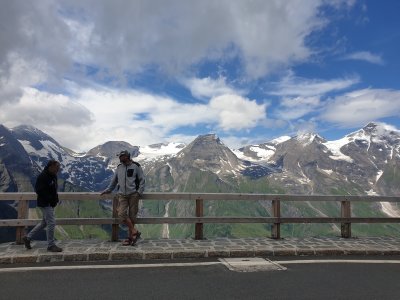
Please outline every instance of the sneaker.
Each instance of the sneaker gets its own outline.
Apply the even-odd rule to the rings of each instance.
[[[30,249],[32,249],[30,241],[31,243],[31,240],[27,237],[25,236],[24,235],[23,240],[25,248],[29,250]]]
[[[134,233],[134,237],[132,241],[131,246],[135,246],[137,242],[141,237],[141,232],[137,231],[135,235]]]
[[[47,249],[47,251],[54,252],[62,252],[63,250],[63,249],[55,245],[51,245],[53,246],[49,246]]]

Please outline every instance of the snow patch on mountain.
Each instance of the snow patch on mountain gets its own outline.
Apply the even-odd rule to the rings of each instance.
[[[270,141],[270,143],[271,143],[276,145],[287,141],[291,139],[291,137],[289,136],[283,136],[279,137]]]
[[[383,173],[383,171],[381,170],[379,170],[376,177],[376,181],[374,182],[378,182],[378,181],[382,175]]]
[[[254,147],[250,147],[250,150],[257,153],[257,156],[262,160],[267,160],[271,157],[272,157],[276,150],[276,148],[269,147],[271,148],[267,149],[264,149],[257,146],[252,146]]]
[[[248,156],[245,155],[242,151],[237,149],[233,149],[232,152],[240,159],[249,161],[254,162],[263,161],[261,160],[267,161],[275,154],[276,150],[276,148],[272,146],[264,145],[263,146],[263,147],[259,145],[254,145],[249,148],[249,150],[255,153],[256,157],[256,158]]]
[[[30,154],[33,153],[38,156],[43,157],[53,158],[56,159],[61,150],[62,151],[58,146],[51,142],[46,140],[42,140],[38,141],[43,145],[43,149],[37,150],[32,146],[30,141],[24,140],[19,140],[19,141],[23,146],[26,152]]]
[[[340,149],[344,146],[351,142],[351,141],[348,136],[338,140],[330,141],[323,143],[331,152],[333,154],[329,157],[334,160],[343,160],[348,162],[353,163],[353,159],[350,157],[342,153]]]
[[[304,133],[295,137],[295,139],[303,144],[303,146],[306,146],[312,143],[316,138],[322,139],[324,139],[317,134],[311,133]]]
[[[185,145],[181,143],[173,142],[169,143],[159,144],[154,145],[150,145],[143,147],[140,148],[140,153],[137,158],[139,160],[154,160],[160,157],[170,156],[174,156],[175,155],[185,147]]]
[[[322,168],[317,167],[317,170],[328,175],[331,175],[333,172],[333,170],[322,169]]]

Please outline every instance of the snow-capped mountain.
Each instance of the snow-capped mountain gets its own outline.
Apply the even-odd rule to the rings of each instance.
[[[107,179],[111,176],[113,172],[107,168],[108,160],[104,160],[103,157],[98,156],[78,154],[62,146],[51,137],[39,130],[31,126],[19,126],[10,131],[23,147],[25,151],[29,156],[33,164],[37,166],[38,171],[43,169],[49,159],[55,159],[59,161],[61,166],[60,178],[71,183],[76,186],[89,191],[97,190],[102,187]]]
[[[141,147],[136,159],[139,161],[152,161],[160,159],[161,157],[168,158],[174,156],[186,146],[184,143],[180,143],[172,142],[170,143],[162,143],[154,144],[143,147]]]
[[[343,192],[354,194],[367,194],[394,195],[399,193],[398,185],[390,184],[386,181],[394,176],[395,170],[399,163],[400,143],[400,131],[388,125],[377,123],[369,123],[365,127],[338,140],[328,141],[314,133],[307,133],[293,137],[283,137],[277,140],[258,145],[249,145],[233,152],[239,157],[256,163],[282,166],[282,173],[273,173],[270,178],[279,183],[285,188],[295,193],[314,193],[327,194]]]
[[[60,145],[56,140],[32,126],[19,126],[10,130],[1,125],[0,148],[4,161],[11,165],[14,173],[21,164],[29,165],[32,170],[30,177],[39,172],[50,157],[59,160],[62,165],[62,178],[87,190],[101,190],[107,184],[118,161],[117,153],[125,149],[131,152],[133,158],[141,163],[148,172],[173,167],[177,175],[182,170],[194,169],[208,172],[225,181],[227,177],[264,178],[272,181],[291,193],[318,193],[325,194],[345,190],[350,193],[364,194],[393,194],[398,192],[398,186],[387,181],[393,177],[399,162],[400,142],[400,131],[384,124],[371,123],[361,129],[335,141],[328,141],[314,132],[291,137],[286,136],[261,144],[247,146],[237,150],[231,150],[214,134],[200,136],[187,146],[181,143],[163,143],[140,147],[121,141],[109,141],[90,150],[86,153],[76,153]],[[2,179],[11,182],[3,166]],[[18,152],[19,160],[7,158]],[[179,181],[179,177],[173,176],[175,182]],[[4,182],[2,190],[6,190]]]
[[[237,157],[241,159],[259,163],[261,164],[269,161],[270,158],[275,154],[277,145],[286,141],[292,137],[286,136],[282,136],[282,137],[275,139],[265,143],[254,145],[249,145],[233,151]]]
[[[139,146],[133,146],[126,142],[122,141],[109,141],[92,149],[85,153],[77,153],[61,145],[54,139],[37,128],[30,126],[21,125],[12,129],[8,129],[4,126],[0,126],[0,167],[1,177],[0,190],[5,191],[33,191],[33,183],[38,173],[42,170],[49,159],[57,159],[61,164],[60,178],[76,186],[89,191],[99,191],[105,188],[108,184],[115,168],[120,163],[117,154],[122,150],[128,150],[134,159],[144,164],[148,164],[157,160],[162,160],[172,156],[186,146],[180,143],[158,144],[147,146],[139,150]],[[24,169],[24,171],[17,174],[18,169]],[[14,182],[11,178],[19,178]],[[3,164],[7,163],[7,167]]]
[[[38,169],[36,165],[32,163],[30,158],[23,146],[17,139],[10,130],[0,124],[0,191],[12,192],[21,191],[33,191],[32,183],[35,177],[38,173]]]
[[[237,150],[231,150],[214,134],[201,135],[187,145],[172,142],[140,147],[121,141],[110,141],[96,147],[85,153],[76,153],[62,146],[54,139],[34,127],[20,126],[10,130],[0,124],[0,191],[33,191],[33,181],[50,157],[59,160],[63,166],[60,178],[74,186],[74,190],[101,191],[108,185],[115,167],[119,163],[116,154],[122,150],[130,151],[134,160],[142,164],[146,175],[146,191],[182,192],[217,192],[262,193],[364,195],[398,195],[400,191],[400,131],[384,124],[370,123],[364,127],[335,141],[328,141],[315,133],[307,133],[292,137],[284,137],[256,145],[249,145]],[[301,216],[307,212],[312,216],[328,215],[338,211],[336,204],[328,203],[295,203],[283,205],[283,209],[288,216]],[[249,212],[264,215],[269,206],[262,203],[247,203],[239,208],[236,204],[209,204],[207,211],[211,216],[218,211],[234,215],[244,209]],[[363,207],[368,211],[391,216],[400,216],[400,209],[394,204],[376,203],[374,207]],[[177,215],[191,214],[193,209],[188,202],[170,202],[169,209]],[[165,208],[158,205],[155,213],[161,214]],[[150,211],[155,208],[149,204],[145,211]],[[358,216],[360,212],[355,209],[353,214]]]

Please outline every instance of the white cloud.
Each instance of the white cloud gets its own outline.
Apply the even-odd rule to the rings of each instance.
[[[371,121],[375,121],[382,118],[389,117],[400,117],[400,91],[387,90],[383,89],[364,89],[345,94],[329,100],[324,112],[321,114],[320,119],[336,124],[342,127],[352,127],[361,126]]]
[[[47,62],[49,69],[55,77],[61,78],[75,62],[122,74],[126,71],[136,73],[151,65],[173,74],[177,74],[204,60],[230,59],[237,58],[243,63],[242,67],[250,77],[256,78],[271,72],[282,66],[287,66],[305,60],[313,51],[306,43],[306,39],[311,33],[320,29],[328,22],[320,10],[323,5],[332,5],[325,0],[255,1],[205,0],[201,1],[159,0],[147,1],[137,0],[127,1],[123,0],[107,1],[92,0],[64,1],[47,0],[43,1],[31,1],[16,0],[3,2],[0,14],[0,61],[4,61],[10,53],[17,53],[26,59],[41,59]],[[335,8],[340,9],[339,3],[348,3],[342,0],[331,3]]]
[[[296,135],[301,135],[309,133],[316,133],[317,131],[317,124],[312,120],[308,121],[302,120],[300,120],[291,126],[296,133]]]
[[[217,111],[219,116],[219,126],[225,130],[235,130],[248,129],[257,126],[261,121],[265,119],[266,111],[266,104],[257,105],[256,101],[252,101],[237,95],[223,95],[211,99],[210,104],[210,108]]]
[[[337,92],[348,88],[354,85],[360,81],[358,76],[328,80],[312,79],[302,78],[294,76],[292,71],[279,82],[274,84],[274,86],[269,94],[283,97],[279,101],[278,107],[274,113],[279,119],[290,121],[301,118],[311,113],[318,113],[318,111],[322,105],[321,98],[332,92]]]
[[[0,103],[12,102],[17,101],[22,96],[23,92],[21,88],[24,87],[39,84],[47,80],[48,76],[47,71],[47,64],[42,60],[36,59],[28,61],[16,53],[11,53],[6,57],[5,61],[0,62]]]
[[[135,90],[116,90],[97,86],[90,88],[83,88],[71,83],[66,83],[69,88],[67,95],[53,94],[32,88],[26,88],[19,102],[10,103],[3,103],[0,107],[0,122],[9,127],[24,124],[32,125],[44,131],[54,138],[63,145],[77,151],[84,151],[110,140],[123,140],[135,145],[146,145],[166,141],[173,137],[179,137],[181,141],[187,142],[193,135],[186,136],[174,133],[176,129],[184,127],[188,128],[203,125],[210,128],[220,128],[220,132],[236,130],[249,129],[261,124],[265,118],[266,105],[257,103],[241,96],[231,94],[219,96],[211,99],[209,103],[182,103],[168,97],[150,94]]]
[[[33,88],[26,88],[22,97],[17,103],[6,103],[1,105],[0,118],[2,120],[6,120],[6,123],[12,126],[20,124],[38,124],[42,126],[63,126],[72,124],[76,127],[83,126],[90,124],[92,115],[91,115],[90,111],[80,104],[73,101],[68,96],[46,93]]]
[[[81,7],[85,22],[80,21],[83,17],[69,16],[70,19],[74,18],[75,23],[69,21],[71,30],[76,31],[79,21],[82,25],[86,34],[82,38],[88,55],[79,55],[87,58],[82,63],[94,64],[107,67],[117,71],[130,70],[137,71],[147,64],[154,64],[169,72],[178,72],[205,59],[217,59],[227,55],[239,55],[248,74],[252,77],[259,77],[282,65],[287,65],[306,59],[312,51],[305,45],[305,39],[312,31],[320,29],[325,22],[318,13],[320,7],[325,1],[310,1],[298,0],[275,2],[261,0],[248,2],[222,0],[217,2],[209,0],[199,1],[132,1],[128,2],[120,0],[111,2],[105,1],[99,5],[98,1],[88,0],[74,3],[73,7]]]
[[[316,96],[312,97],[301,97],[287,98],[283,98],[280,103],[281,107],[277,110],[276,114],[283,120],[292,120],[300,118],[312,112],[316,111],[319,107],[321,103],[319,97]]]
[[[213,122],[217,122],[215,112],[209,110],[207,104],[189,104],[181,103],[169,97],[154,95],[134,90],[125,90],[125,91],[109,89],[97,90],[99,89],[82,89],[77,96],[77,101],[89,109],[95,115],[98,126],[105,127],[123,127],[133,123],[145,127],[149,126],[163,128],[162,130],[166,132],[181,126],[187,126]]]
[[[79,148],[80,144],[85,142],[90,130],[89,129],[92,123],[92,115],[90,111],[67,96],[48,93],[39,91],[33,88],[24,88],[22,96],[19,101],[7,102],[0,104],[0,122],[10,128],[22,124],[31,125],[37,127],[56,139],[63,145],[75,149]]]
[[[266,119],[266,104],[260,104],[245,97],[243,92],[229,85],[224,77],[214,79],[199,76],[202,72],[195,69],[197,63],[207,69],[207,63],[217,62],[222,74],[231,73],[233,64],[236,68],[233,76],[247,81],[307,60],[314,50],[306,42],[307,37],[327,24],[328,18],[320,10],[323,5],[331,5],[327,0],[255,1],[208,0],[200,1],[162,0],[144,1],[54,0],[32,1],[15,0],[3,2],[0,12],[0,110],[0,123],[10,126],[29,123],[44,130],[65,145],[74,149],[86,149],[109,140],[118,139],[141,145],[160,142],[177,128],[202,124],[211,128],[216,127],[226,131],[242,130],[279,121]],[[85,67],[105,76],[102,81],[111,84],[106,78],[112,74],[123,77],[137,74],[148,69],[160,71],[177,78],[188,77],[186,84],[194,96],[205,100],[201,103],[182,103],[171,98],[133,90],[116,90],[92,86],[93,74],[85,74]],[[285,104],[286,109],[314,106],[309,99],[320,93],[341,90],[358,82],[357,78],[325,82],[298,81],[290,78],[276,87],[275,95],[290,96]],[[338,10],[343,5],[352,6],[352,1],[336,0],[332,5]],[[64,78],[84,82],[86,86],[71,87]],[[33,87],[53,91],[47,93]],[[64,96],[54,91],[65,91]]]
[[[142,92],[131,90],[122,92],[114,90],[105,90],[101,91],[92,89],[85,89],[80,92],[77,101],[89,109],[96,117],[99,126],[106,127],[121,127],[127,124],[139,124],[143,127],[158,128],[166,133],[167,132],[183,126],[193,126],[201,124],[215,124],[225,130],[237,130],[256,126],[258,122],[265,118],[265,113],[266,105],[260,105],[255,102],[241,96],[231,94],[219,96],[211,99],[208,104],[186,103],[182,103],[168,97],[146,94]]]
[[[361,79],[357,76],[353,76],[348,78],[341,78],[329,80],[311,79],[302,78],[293,76],[292,72],[275,85],[275,86],[269,94],[281,96],[298,96],[307,97],[326,94],[330,92],[342,90],[350,87],[358,83]]]
[[[190,78],[182,80],[182,82],[191,92],[193,96],[199,99],[207,99],[225,94],[242,94],[242,92],[238,91],[231,87],[226,83],[226,79],[224,77],[220,77],[216,79],[213,79],[209,77],[203,78]]]
[[[382,65],[384,64],[384,62],[381,56],[367,51],[362,51],[360,52],[355,52],[347,55],[342,58],[342,59],[347,60],[360,60],[375,64]]]
[[[0,13],[0,84],[1,96],[0,101],[17,101],[23,92],[19,88],[45,82],[52,83],[61,77],[71,64],[70,55],[67,50],[69,42],[71,38],[68,28],[63,20],[58,14],[58,7],[57,2],[51,0],[39,1],[30,1],[16,0],[2,2]],[[23,78],[14,76],[18,69],[22,64],[27,72],[20,72]],[[38,76],[39,71],[43,74],[50,74],[53,76]],[[4,93],[5,87],[9,92]],[[24,67],[29,65],[29,69]]]

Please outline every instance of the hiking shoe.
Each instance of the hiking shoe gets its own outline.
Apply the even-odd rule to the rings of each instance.
[[[30,241],[31,243],[31,240],[27,237],[25,236],[24,235],[23,240],[25,248],[29,250],[30,249],[32,249]]]
[[[63,249],[55,245],[53,245],[47,248],[47,251],[54,252],[62,252],[63,250]]]

